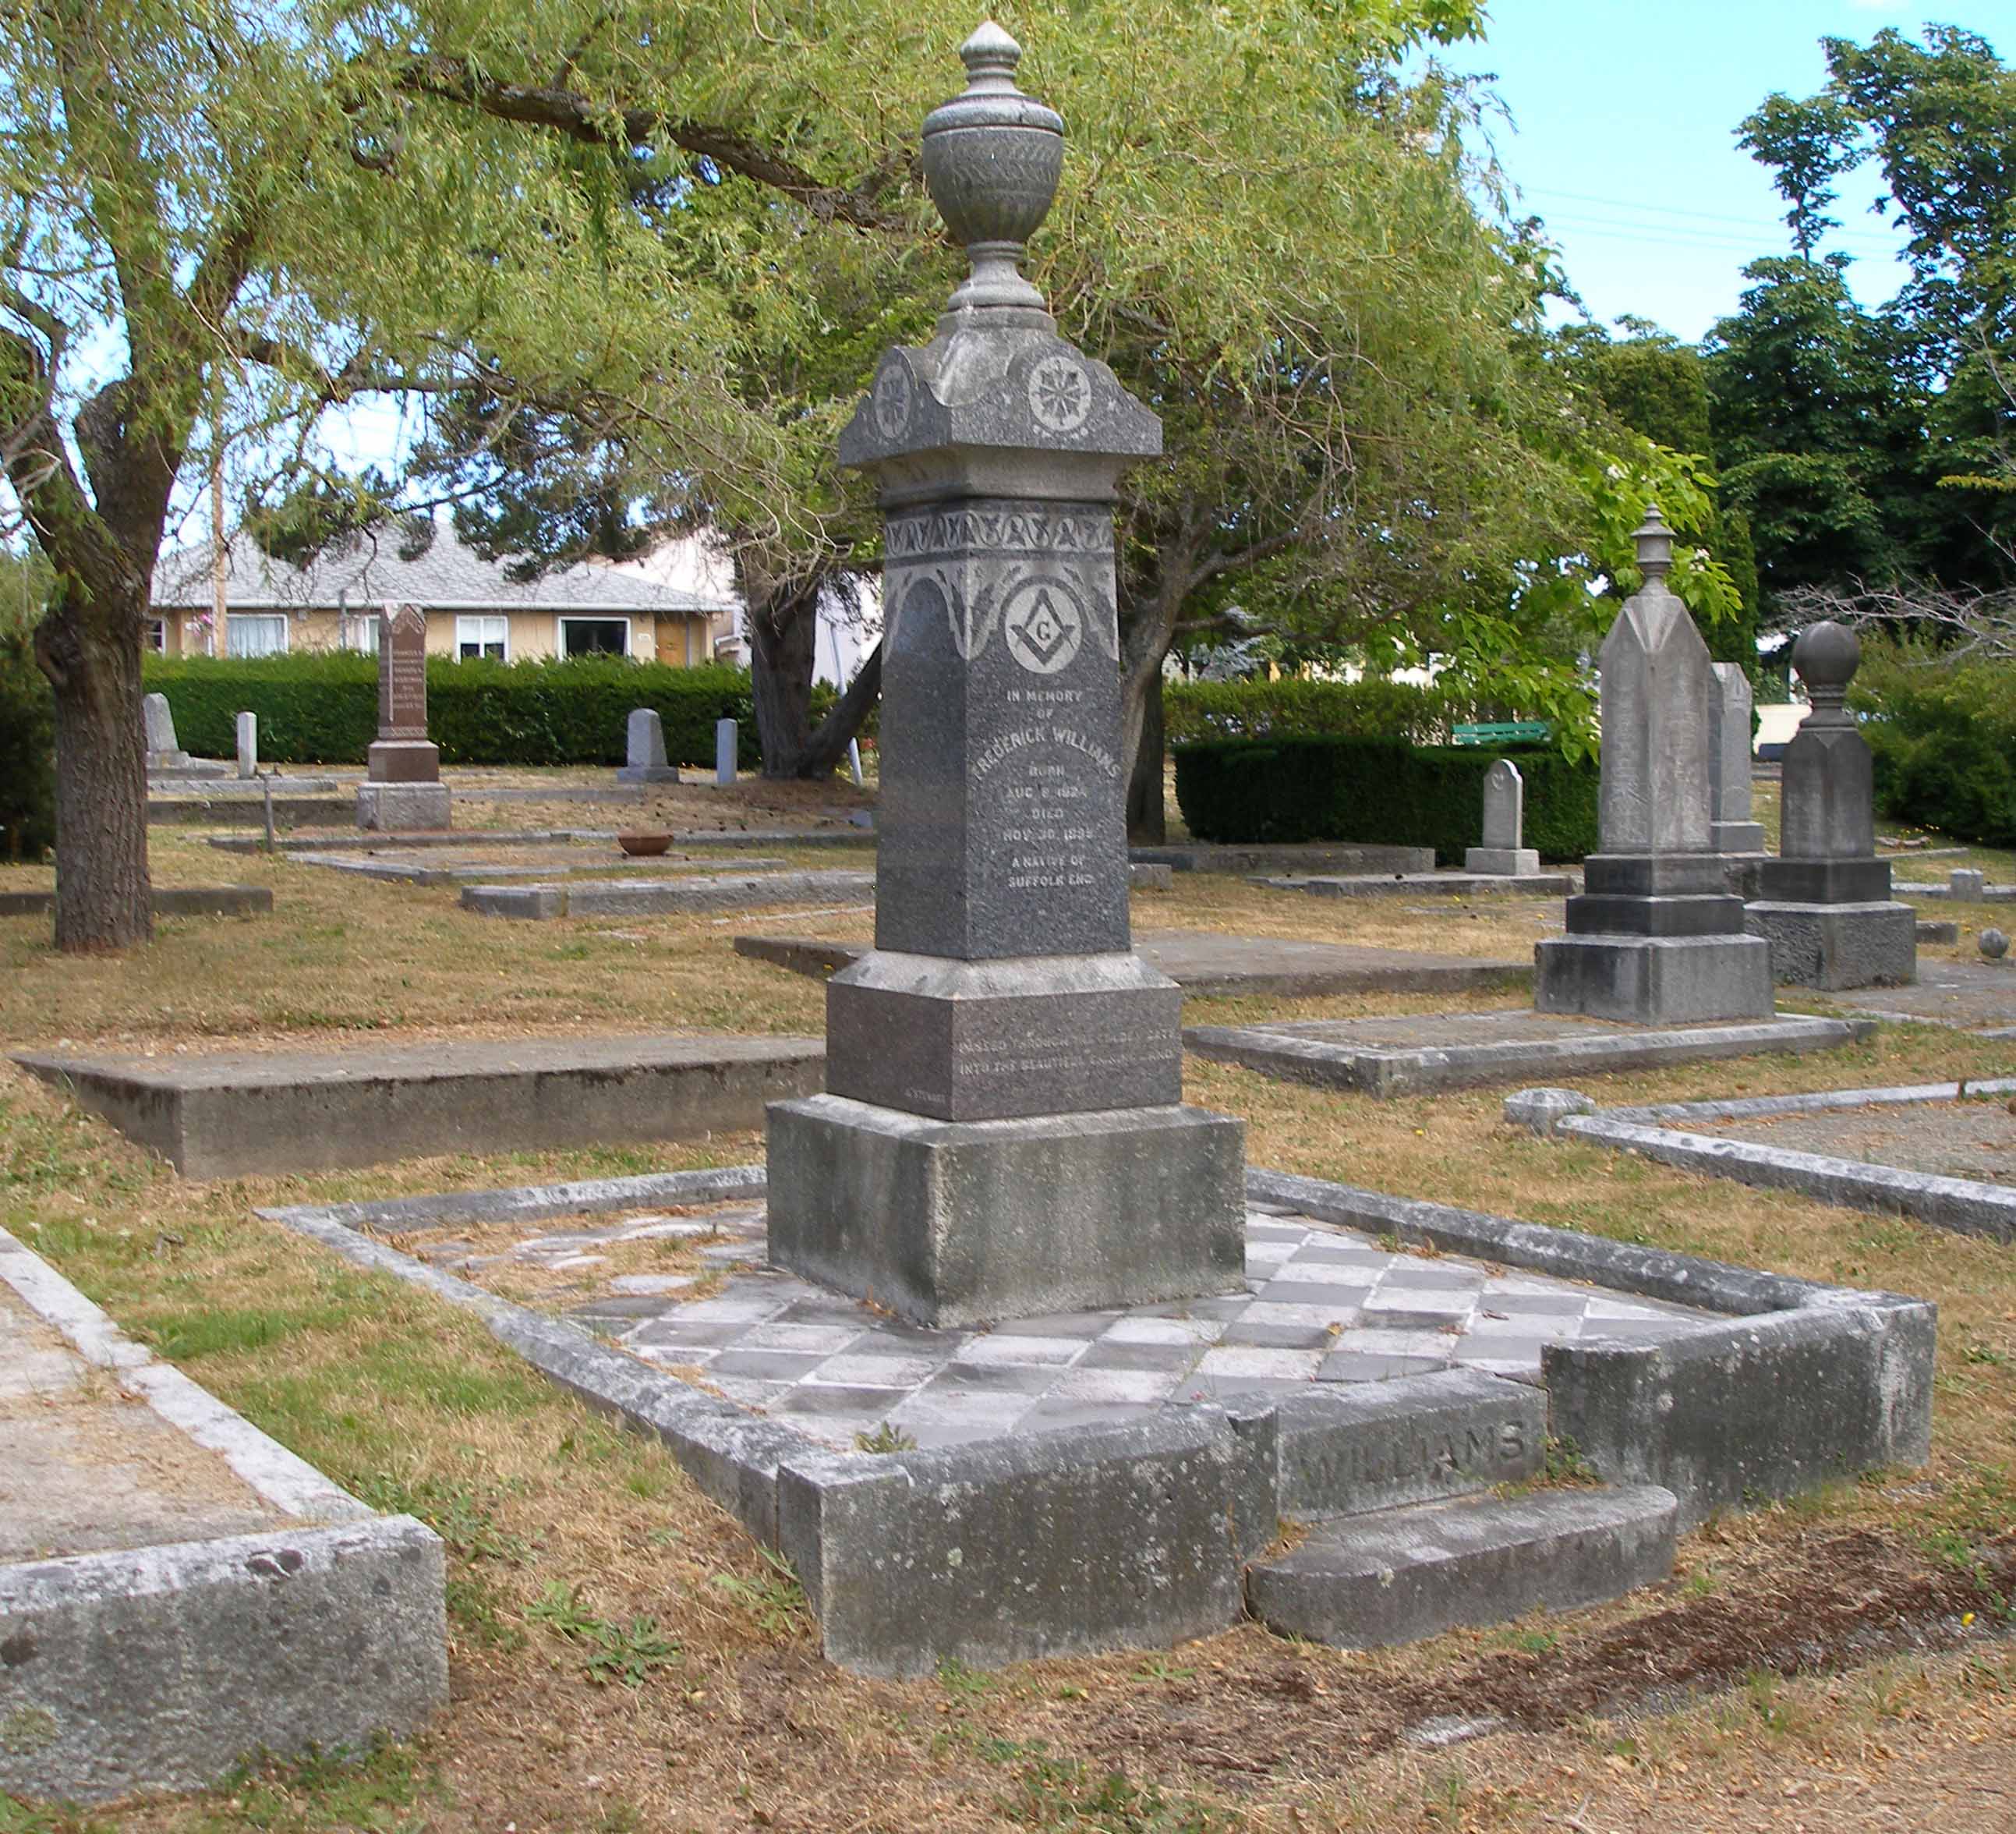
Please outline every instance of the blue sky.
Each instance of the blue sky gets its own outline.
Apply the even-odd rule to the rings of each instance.
[[[1444,61],[1462,72],[1491,72],[1511,118],[1493,128],[1499,157],[1530,211],[1544,218],[1564,253],[1567,276],[1599,322],[1634,312],[1691,341],[1738,305],[1743,265],[1760,255],[1790,253],[1780,201],[1764,169],[1735,145],[1737,124],[1770,92],[1810,95],[1823,83],[1823,35],[1867,40],[1887,25],[1914,33],[1927,19],[1963,26],[1986,36],[2006,60],[2016,49],[2016,0],[1491,0],[1486,39],[1445,54]],[[1872,170],[1845,182],[1835,212],[1843,225],[1828,245],[1856,257],[1849,279],[1865,304],[1887,299],[1904,276],[1892,257],[1897,238],[1866,210],[1878,189]]]

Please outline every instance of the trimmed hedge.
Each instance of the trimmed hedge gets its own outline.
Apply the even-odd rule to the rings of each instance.
[[[32,632],[25,624],[0,620],[0,859],[34,859],[55,843],[54,704],[52,690],[34,657]]]
[[[668,760],[703,769],[713,766],[715,721],[736,719],[741,766],[754,769],[761,762],[748,673],[715,664],[684,668],[603,656],[519,662],[430,657],[427,664],[429,730],[445,763],[533,766],[623,764],[629,712],[640,706],[656,708],[663,721]],[[362,764],[377,730],[376,658],[353,651],[316,651],[257,658],[148,658],[143,668],[146,689],[167,695],[182,748],[200,756],[235,755],[236,713],[249,710],[258,715],[261,760],[283,764]]]
[[[1481,844],[1483,777],[1496,758],[1510,757],[1525,778],[1525,843],[1551,860],[1578,860],[1597,849],[1599,773],[1594,759],[1571,765],[1551,748],[1418,747],[1396,739],[1341,735],[1291,735],[1278,738],[1223,740],[1175,747],[1178,804],[1192,834],[1201,841],[1230,843],[1332,841],[1434,847],[1438,864],[1460,866],[1466,849]]]
[[[1420,746],[1445,742],[1456,724],[1506,715],[1475,696],[1371,678],[1352,683],[1286,677],[1279,680],[1168,683],[1164,688],[1165,729],[1172,745],[1222,738],[1331,733],[1401,739]]]
[[[2006,664],[1944,665],[1872,645],[1853,686],[1852,702],[1865,716],[1863,730],[1873,750],[1877,805],[1885,815],[1976,845],[2016,847],[2016,671]]]

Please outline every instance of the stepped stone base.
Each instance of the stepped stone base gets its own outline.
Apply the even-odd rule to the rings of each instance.
[[[1751,935],[1769,939],[1776,981],[1825,990],[1910,985],[1916,981],[1917,925],[1913,907],[1899,902],[1811,904],[1766,900],[1746,906],[1746,924]]]
[[[1770,1017],[1775,1011],[1769,943],[1762,936],[1592,934],[1548,939],[1535,945],[1535,1007],[1542,1013],[1571,1014],[1639,1024],[1661,1025]]]
[[[1678,1504],[1672,1492],[1650,1485],[1612,1490],[1566,1489],[1507,1498],[1484,1497],[1356,1516],[1319,1529],[1291,1553],[1250,1569],[1247,1594],[1251,1612],[1276,1630],[1343,1648],[1377,1647],[1416,1640],[1461,1625],[1496,1623],[1537,1607],[1561,1610],[1604,1602],[1671,1574]]]
[[[1243,1292],[1244,1286],[1243,1123],[1230,1118],[1176,1105],[989,1121],[949,1123],[833,1095],[772,1104],[769,1111],[769,1246],[772,1262],[839,1292],[873,1300],[911,1322],[941,1328]]]

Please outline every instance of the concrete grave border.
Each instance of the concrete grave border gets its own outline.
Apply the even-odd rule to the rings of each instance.
[[[1383,1045],[1300,1035],[1291,1023],[1240,1026],[1194,1025],[1184,1028],[1184,1047],[1193,1054],[1287,1080],[1359,1091],[1383,1098],[1430,1090],[1475,1086],[1536,1072],[1602,1072],[1781,1052],[1801,1054],[1858,1043],[1874,1033],[1875,1020],[1781,1014],[1770,1020],[1589,1033],[1586,1036],[1424,1046]]]
[[[106,1314],[17,1239],[0,1228],[0,1279],[86,1363],[106,1371],[185,1438],[222,1457],[236,1476],[274,1511],[301,1520],[263,1532],[0,1565],[0,1789],[32,1798],[92,1801],[209,1785],[257,1752],[361,1751],[378,1735],[408,1735],[448,1699],[444,1551],[437,1537],[414,1518],[375,1512],[122,1332]],[[8,1735],[32,1723],[41,1737]]]
[[[520,885],[464,885],[459,897],[461,908],[479,915],[524,921],[551,921],[570,916],[675,914],[740,909],[813,899],[872,896],[877,882],[873,873],[845,869],[796,869],[771,874],[718,874],[659,880],[615,877]]]
[[[503,1215],[525,1218],[763,1194],[765,1172],[754,1166],[568,1186],[259,1212],[361,1265],[395,1275],[480,1315],[495,1336],[584,1401],[666,1443],[702,1490],[793,1562],[820,1623],[827,1657],[859,1673],[915,1675],[951,1657],[977,1666],[1078,1651],[1161,1645],[1231,1623],[1247,1608],[1244,1575],[1294,1506],[1302,1474],[1344,1432],[1363,1430],[1366,1396],[1327,1389],[1172,1409],[1146,1425],[1087,1426],[927,1451],[841,1454],[663,1373],[574,1326],[514,1305],[360,1233]],[[1682,1530],[1713,1512],[1929,1456],[1935,1306],[1902,1295],[1855,1292],[1311,1179],[1248,1169],[1247,1200],[1448,1252],[1730,1314],[1668,1343],[1599,1339],[1546,1347],[1542,1376],[1549,1427],[1613,1484],[1671,1489]],[[1440,1374],[1381,1384],[1380,1403],[1442,1393]],[[1083,1583],[1095,1569],[1113,1579],[1105,1594]]]
[[[1964,1092],[2002,1096],[2016,1094],[2016,1078],[1892,1086],[1625,1107],[1563,1115],[1550,1130],[1640,1155],[1671,1166],[1763,1187],[1795,1190],[1833,1205],[1903,1214],[1957,1232],[2016,1242],[2016,1188],[1687,1131],[1684,1123],[1958,1099]]]

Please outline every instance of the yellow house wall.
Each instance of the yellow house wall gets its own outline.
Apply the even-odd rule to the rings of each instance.
[[[712,657],[708,622],[702,614],[629,613],[631,654],[635,659],[682,667],[704,664]],[[509,659],[514,661],[553,658],[559,651],[559,612],[514,610],[507,614]],[[315,610],[299,616],[289,613],[288,647],[290,652],[336,650],[341,642],[343,617],[333,610]],[[184,610],[165,613],[167,654],[207,654],[207,633],[195,627],[199,611]],[[439,610],[427,615],[427,648],[430,654],[452,656],[456,650],[457,613]]]

